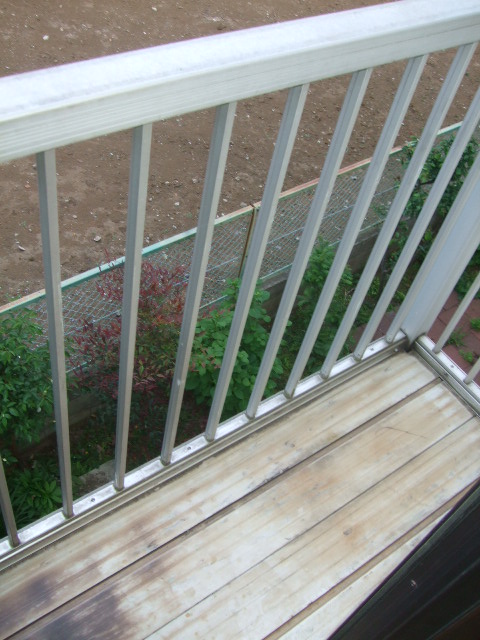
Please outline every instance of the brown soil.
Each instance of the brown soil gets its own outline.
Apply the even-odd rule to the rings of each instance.
[[[25,2],[0,0],[0,76],[206,35],[318,14],[376,4],[376,0],[257,0],[250,2],[191,0],[137,0],[105,0],[101,2],[68,0]],[[125,132],[58,150],[57,161],[63,280],[103,262],[105,249],[113,257],[124,254],[130,135]],[[200,113],[155,124],[144,244],[150,244],[195,226],[209,144],[212,113]],[[35,158],[31,157],[0,166],[2,232],[0,236],[0,303],[43,287],[41,247],[38,221]],[[243,102],[239,105],[221,200],[219,216],[260,199],[286,95],[278,93]],[[312,85],[285,184],[288,188],[318,177],[349,78],[340,78]],[[370,157],[403,69],[402,63],[375,70],[343,165]],[[420,132],[453,56],[450,51],[431,57],[396,144],[401,144]],[[462,83],[457,102],[446,117],[445,125],[461,121],[480,81],[480,63],[478,54]]]

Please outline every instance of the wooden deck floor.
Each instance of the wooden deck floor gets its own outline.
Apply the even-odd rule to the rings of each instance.
[[[5,571],[1,577],[0,636],[42,639],[107,638],[191,639],[326,638],[411,549],[480,474],[480,422],[415,355],[399,353],[311,403],[204,462],[168,483]]]

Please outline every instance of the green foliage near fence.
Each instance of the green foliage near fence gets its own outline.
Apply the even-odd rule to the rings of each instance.
[[[3,442],[11,443],[9,448],[15,448],[23,444],[37,441],[48,421],[52,421],[53,398],[51,381],[49,352],[47,346],[38,346],[37,342],[43,331],[36,321],[34,312],[24,309],[0,319],[0,436]]]
[[[212,401],[232,322],[240,284],[240,279],[229,282],[220,304],[202,315],[197,324],[189,375],[187,379],[186,388],[193,393],[197,403],[207,408]],[[268,339],[271,320],[264,307],[264,303],[268,300],[270,294],[258,285],[254,293],[238,354],[233,370],[231,381],[227,393],[222,418],[226,419],[244,410],[249,400]],[[273,375],[268,383],[266,394],[270,395],[278,388],[278,381],[284,370],[280,359],[276,358],[273,367]]]
[[[55,460],[45,463],[27,460],[23,463],[19,460],[25,448],[38,442],[53,425],[53,398],[49,350],[47,345],[38,345],[38,341],[43,332],[42,328],[36,321],[35,312],[22,309],[0,319],[0,449],[8,483],[11,488],[11,498],[17,521],[17,526],[22,526],[50,512],[62,503]]]
[[[304,275],[296,303],[291,315],[290,323],[286,330],[283,343],[280,349],[279,353],[284,369],[290,370],[297,355],[306,332],[311,318],[333,262],[335,251],[331,245],[323,240],[320,240],[313,251]],[[350,301],[353,290],[354,278],[351,269],[347,266],[341,277],[328,311],[323,322],[313,348],[306,367],[305,374],[310,374],[320,369],[326,356]],[[340,355],[345,355],[353,344],[349,337]]]
[[[39,341],[43,331],[35,313],[24,308],[0,317],[0,447],[18,526],[22,526],[50,512],[62,504],[55,450],[32,456],[28,450],[53,423],[53,401],[48,345]],[[159,262],[143,261],[134,367],[129,449],[134,467],[159,454],[170,388],[173,376],[186,286],[186,267],[166,267]],[[72,464],[75,475],[81,475],[112,458],[114,449],[121,315],[111,313],[99,320],[87,315],[77,320],[78,331],[69,361],[71,372],[68,380],[69,396],[86,394],[96,400],[96,408],[90,419],[72,432]],[[178,440],[184,441],[202,431],[207,418],[231,326],[240,284],[239,279],[229,281],[216,304],[203,310],[197,323]],[[283,387],[297,354],[333,261],[335,250],[329,242],[319,239],[311,257],[265,393],[267,397]],[[269,295],[259,283],[255,291],[227,395],[222,420],[246,409],[269,335],[272,320],[264,307]],[[351,299],[355,278],[348,266],[342,275],[307,365],[305,374],[319,370]],[[478,152],[478,144],[472,139],[457,167],[438,208],[434,221],[424,236],[418,255],[419,262],[429,249]],[[407,207],[408,217],[416,219],[453,141],[447,138],[433,149],[418,180]],[[123,267],[101,271],[95,282],[96,293],[112,309],[120,309],[123,289]],[[358,316],[356,326],[367,322],[381,288],[380,278],[376,278]],[[392,242],[389,259],[391,268],[405,244],[408,232],[402,221]],[[480,251],[477,251],[458,286],[460,292],[465,292],[480,266]],[[415,141],[404,149],[404,164],[408,164],[416,145]],[[341,355],[351,352],[355,327],[345,345]]]
[[[175,365],[175,360],[186,287],[184,270],[180,268],[170,269],[144,261],[142,267],[137,324],[137,334],[135,346],[132,391],[132,421],[152,425],[156,422],[167,402]],[[119,377],[119,360],[122,319],[120,314],[97,322],[88,316],[81,319],[80,330],[73,338],[75,345],[70,362],[72,387],[81,393],[94,394],[115,415]],[[99,294],[114,306],[122,307],[124,269],[114,268],[103,272],[96,283]]]
[[[388,271],[391,271],[406,243],[408,238],[412,222],[418,218],[432,186],[441,170],[444,161],[454,141],[453,136],[442,140],[432,148],[422,169],[405,210],[403,218],[399,224],[391,244],[388,262]],[[417,268],[430,249],[435,238],[442,224],[449,212],[474,162],[479,150],[479,143],[473,137],[466,147],[460,159],[437,207],[434,216],[425,233],[417,251],[416,262]],[[457,284],[456,289],[459,294],[463,296],[468,290],[480,266],[480,250],[477,250],[464,273]],[[403,147],[401,157],[403,167],[408,166],[418,143],[418,139],[414,137],[409,144]]]

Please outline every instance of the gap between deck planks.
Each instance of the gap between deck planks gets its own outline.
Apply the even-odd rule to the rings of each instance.
[[[1,638],[19,631],[18,637],[53,638],[144,638],[202,637],[217,638],[261,638],[273,632],[352,574],[429,518],[479,475],[477,419],[412,355],[398,354],[209,460],[166,485],[77,532],[4,572],[0,619]],[[389,525],[386,531],[376,531],[375,519],[380,512]],[[402,499],[406,506],[395,512]]]

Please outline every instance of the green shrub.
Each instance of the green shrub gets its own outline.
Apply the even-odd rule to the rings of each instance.
[[[9,482],[11,486],[11,500],[15,515],[17,526],[22,527],[50,513],[60,507],[62,503],[62,499],[56,463],[52,460],[40,462],[35,462],[31,468],[22,469],[12,473]]]
[[[2,448],[17,450],[19,446],[38,441],[42,431],[48,423],[53,423],[53,397],[49,351],[47,345],[38,344],[42,329],[35,320],[35,313],[24,309],[14,314],[0,317],[0,437]]]
[[[451,334],[447,342],[447,344],[451,344],[457,347],[463,346],[466,335],[466,331],[460,328],[459,329],[455,329]]]
[[[210,310],[198,321],[193,345],[190,369],[185,388],[193,393],[197,403],[209,407],[212,401],[232,322],[240,284],[239,279],[229,282],[222,301],[218,306]],[[227,418],[244,410],[250,397],[269,334],[270,318],[263,306],[270,294],[257,286],[254,293],[238,354],[227,394],[222,419]],[[267,385],[266,396],[270,395],[276,390],[278,377],[284,372],[280,359],[276,358],[273,368],[273,376]]]
[[[416,218],[419,214],[428,195],[431,186],[435,181],[443,165],[445,159],[454,141],[452,136],[441,141],[432,148],[423,167],[406,208],[405,212],[406,216]],[[437,207],[436,214],[442,221],[449,212],[454,201],[459,192],[468,173],[475,160],[478,150],[478,144],[473,137],[466,147]],[[402,151],[402,165],[407,166],[411,159],[418,143],[418,139],[413,138],[410,144],[406,145]]]
[[[480,249],[477,249],[456,285],[455,289],[461,298],[466,295],[480,270]],[[476,294],[476,298],[480,298],[480,291]]]
[[[461,356],[471,365],[475,362],[476,358],[475,354],[471,351],[463,350],[459,350],[459,355]]]
[[[290,368],[297,354],[333,262],[335,253],[334,248],[327,242],[321,239],[313,251],[304,275],[297,300],[297,304],[292,313],[290,327],[286,329],[284,345],[280,352],[285,368]],[[321,366],[327,354],[350,301],[353,282],[353,275],[348,265],[343,273],[314,346],[306,369],[307,373],[317,371]],[[349,351],[350,340],[343,348],[342,355]]]
[[[470,325],[472,329],[476,331],[480,331],[480,318],[472,318],[470,321]]]
[[[405,209],[402,220],[399,224],[391,242],[388,271],[391,272],[408,238],[411,225],[407,220],[415,220],[419,215],[454,140],[453,136],[443,140],[433,147],[428,156]],[[431,223],[425,232],[424,236],[417,253],[418,257],[421,261],[430,248],[443,221],[449,212],[478,153],[478,143],[472,138],[466,147],[438,205]],[[480,250],[478,250],[456,288],[460,294],[464,295],[473,279],[471,266],[478,267],[480,263]],[[402,165],[407,166],[412,158],[419,140],[414,137],[411,142],[402,149]]]

